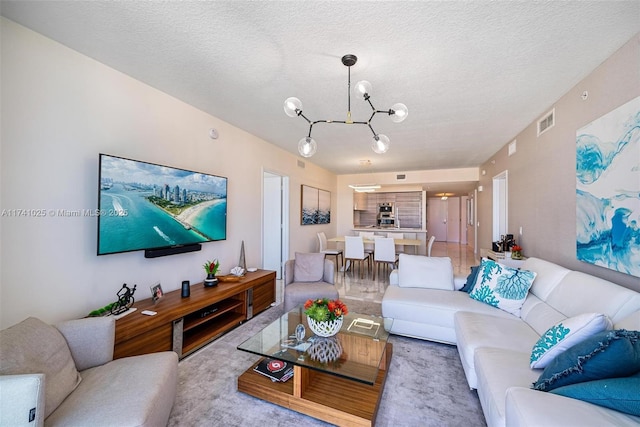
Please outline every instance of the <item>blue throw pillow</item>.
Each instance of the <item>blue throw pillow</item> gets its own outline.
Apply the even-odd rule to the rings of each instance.
[[[479,266],[472,266],[471,268],[471,272],[467,278],[466,282],[463,288],[460,289],[460,291],[468,293],[472,291],[475,285],[475,284],[479,269]]]
[[[585,401],[596,405],[605,407],[619,411],[631,415],[640,416],[640,371],[631,377],[614,378],[591,381],[560,387],[551,391],[553,393],[564,396]]]
[[[640,371],[640,331],[635,331],[619,330],[605,331],[598,333],[571,347],[551,361],[539,378],[533,385],[534,390],[549,391],[563,386],[590,381],[611,378],[627,377]]]

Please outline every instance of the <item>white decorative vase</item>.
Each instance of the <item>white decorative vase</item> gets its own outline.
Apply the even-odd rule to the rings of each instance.
[[[335,320],[325,321],[316,321],[308,316],[307,319],[310,329],[317,335],[323,337],[329,337],[334,335],[338,333],[343,323],[343,317],[341,316]]]

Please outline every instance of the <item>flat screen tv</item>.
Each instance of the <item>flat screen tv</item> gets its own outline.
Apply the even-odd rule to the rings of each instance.
[[[167,255],[173,253],[171,248],[198,247],[200,243],[226,239],[227,209],[227,178],[223,177],[108,155],[100,153],[99,163],[98,245],[97,254],[102,255],[141,250]]]

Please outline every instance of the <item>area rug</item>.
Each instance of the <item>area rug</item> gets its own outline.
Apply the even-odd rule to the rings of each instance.
[[[268,427],[329,426],[329,424],[247,395],[237,391],[237,377],[257,360],[258,356],[235,349],[239,344],[282,315],[282,305],[271,308],[179,362],[179,380],[177,397],[169,421],[169,426],[253,426]],[[459,358],[455,347],[437,343],[397,336],[391,336],[390,340],[394,347],[390,368],[377,417],[376,426],[482,426],[486,425],[476,392],[469,390]],[[380,304],[369,302],[349,301],[349,309],[355,312],[381,315]]]

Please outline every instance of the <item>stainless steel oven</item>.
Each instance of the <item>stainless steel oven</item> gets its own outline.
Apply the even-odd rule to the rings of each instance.
[[[395,227],[395,207],[393,203],[381,203],[378,205],[377,224],[378,227]]]

